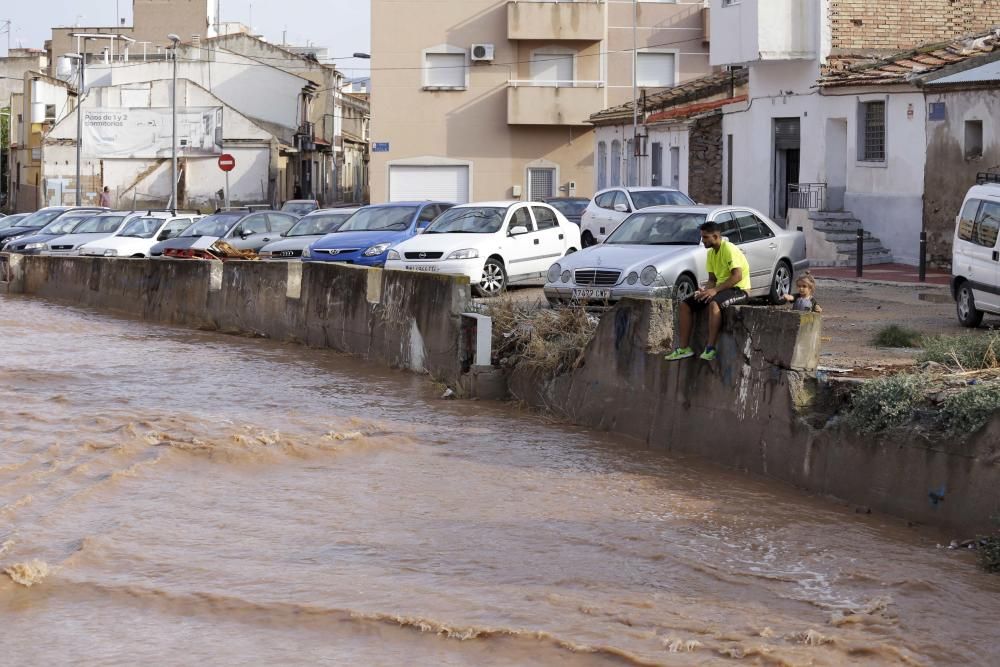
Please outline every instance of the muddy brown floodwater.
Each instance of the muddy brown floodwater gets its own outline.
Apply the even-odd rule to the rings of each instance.
[[[0,624],[4,665],[101,664],[351,665],[856,664],[993,664],[1000,653],[1000,580],[978,572],[971,555],[937,548],[942,536],[872,517],[772,484],[636,448],[607,436],[559,426],[500,404],[443,401],[427,379],[381,369],[325,351],[146,324],[0,295],[0,572]]]

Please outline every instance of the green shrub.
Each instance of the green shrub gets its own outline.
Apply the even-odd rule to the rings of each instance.
[[[980,384],[971,386],[947,398],[942,405],[939,416],[942,426],[953,433],[972,433],[983,427],[1000,409],[1000,384]]]
[[[918,375],[898,374],[876,378],[863,384],[852,394],[852,406],[847,416],[847,423],[858,431],[871,433],[889,429],[902,424],[910,419],[923,397],[921,379]]]
[[[982,538],[978,546],[978,556],[981,567],[986,571],[992,573],[996,573],[1000,572],[1000,537],[996,536]]]
[[[921,334],[917,331],[893,324],[883,328],[876,335],[873,340],[873,344],[877,347],[887,347],[908,348],[917,347],[921,338]]]
[[[946,336],[933,336],[924,338],[922,342],[923,352],[919,358],[920,362],[935,362],[953,368],[959,368],[967,370],[974,370],[1000,367],[1000,335],[992,333],[984,335]]]

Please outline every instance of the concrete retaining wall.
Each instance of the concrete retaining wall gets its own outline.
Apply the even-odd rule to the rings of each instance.
[[[428,373],[444,382],[457,383],[460,375],[461,314],[466,311],[470,300],[468,278],[393,272],[336,264],[241,262],[216,262],[159,259],[145,260],[70,257],[64,258],[13,255],[9,257],[7,290],[83,306],[118,312],[150,321],[238,333],[248,333],[342,351],[393,367]]]
[[[812,402],[821,323],[818,315],[751,307],[735,308],[726,313],[717,362],[708,363],[695,359],[668,363],[662,358],[668,345],[661,303],[626,300],[602,318],[596,334],[572,372],[550,379],[516,368],[509,378],[510,392],[518,399],[564,416],[576,424],[632,436],[660,450],[694,456],[769,477],[876,511],[973,535],[996,530],[993,518],[1000,510],[1000,415],[986,431],[964,444],[864,437],[841,428],[815,430],[804,419]],[[944,502],[931,498],[944,489]]]

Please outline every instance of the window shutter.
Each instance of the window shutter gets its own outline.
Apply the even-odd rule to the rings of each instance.
[[[800,119],[796,118],[779,119],[774,120],[775,134],[775,150],[787,150],[800,148]]]

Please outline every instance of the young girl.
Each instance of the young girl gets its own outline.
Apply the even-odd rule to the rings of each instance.
[[[807,272],[799,277],[796,283],[798,294],[794,295],[789,294],[784,297],[786,301],[792,303],[792,309],[798,311],[822,313],[822,309],[818,304],[815,298],[815,290],[816,282],[809,272]]]

